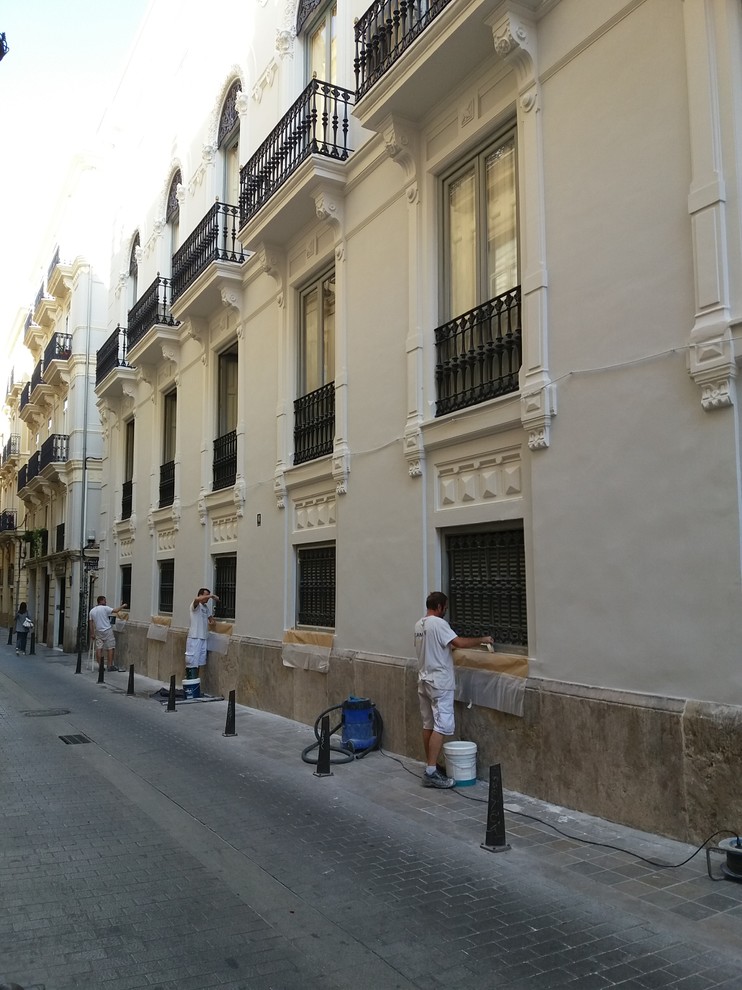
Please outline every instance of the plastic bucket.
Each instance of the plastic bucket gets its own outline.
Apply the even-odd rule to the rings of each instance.
[[[200,697],[200,678],[196,678],[194,679],[184,679],[182,682],[182,686],[186,700],[191,699],[196,699]]]
[[[476,783],[476,770],[477,748],[476,743],[465,741],[444,742],[443,749],[446,763],[447,775],[454,779],[456,787],[471,786]]]

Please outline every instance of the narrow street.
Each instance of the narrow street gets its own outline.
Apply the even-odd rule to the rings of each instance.
[[[319,779],[299,755],[314,738],[311,728],[238,705],[235,737],[224,737],[226,702],[179,704],[174,714],[150,696],[161,684],[137,677],[135,697],[126,696],[127,674],[109,674],[103,686],[85,662],[82,675],[74,675],[75,657],[40,648],[34,657],[16,657],[11,646],[0,648],[0,891],[0,981],[16,982],[26,990],[130,990],[134,988],[280,990],[404,990],[429,987],[512,990],[621,987],[625,990],[737,988],[742,984],[742,883],[711,883],[702,853],[680,870],[658,870],[628,855],[570,840],[520,815],[505,813],[511,851],[495,855],[484,850],[487,788],[482,784],[455,793],[420,788],[418,765],[374,753]],[[664,862],[681,862],[689,847],[541,806],[564,832],[617,843]],[[521,808],[537,818],[539,805],[506,793],[506,809]],[[60,739],[83,734],[90,742]]]

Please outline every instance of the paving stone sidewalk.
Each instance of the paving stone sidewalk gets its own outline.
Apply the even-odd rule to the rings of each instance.
[[[376,753],[319,779],[298,755],[314,738],[310,727],[238,706],[235,738],[224,737],[226,702],[182,705],[172,714],[149,696],[160,684],[136,677],[136,697],[126,697],[127,673],[110,674],[100,686],[93,671],[74,675],[75,658],[41,648],[26,660],[0,646],[0,892],[0,977],[36,990],[230,987],[254,990],[451,987],[533,990],[546,987],[699,990],[742,987],[742,884],[709,880],[703,853],[677,869],[662,869],[583,839],[621,847],[652,860],[679,864],[694,849],[505,792],[508,853],[485,852],[486,785],[439,793],[420,787],[418,763]],[[63,743],[64,736],[85,736],[91,742]],[[569,839],[541,822],[554,823]]]

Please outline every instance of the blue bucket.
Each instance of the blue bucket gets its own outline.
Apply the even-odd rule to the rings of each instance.
[[[186,679],[182,681],[182,686],[184,693],[185,700],[191,700],[200,698],[200,678],[193,679]]]

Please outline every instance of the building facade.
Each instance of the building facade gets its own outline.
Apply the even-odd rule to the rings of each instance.
[[[167,2],[155,3],[101,128],[112,216],[106,326],[95,355],[95,391],[102,441],[97,588],[131,607],[118,658],[159,679],[183,673],[188,604],[202,585],[219,595],[220,631],[203,680],[206,691],[307,722],[351,694],[372,698],[383,716],[385,748],[421,756],[412,629],[430,589],[449,593],[451,625],[462,635],[493,634],[496,654],[459,657],[458,733],[478,743],[480,768],[500,762],[506,787],[642,828],[692,840],[739,823],[742,806],[734,776],[742,726],[741,491],[737,370],[742,302],[741,130],[742,10],[737,0],[375,0],[259,0],[249,6],[220,0],[193,42],[188,17],[170,18]],[[63,518],[54,465],[37,486],[20,492],[33,526],[53,530]],[[33,317],[43,334],[29,343],[37,361],[63,326],[43,300]],[[59,390],[25,424],[64,435]],[[46,558],[46,576],[62,568]]]

